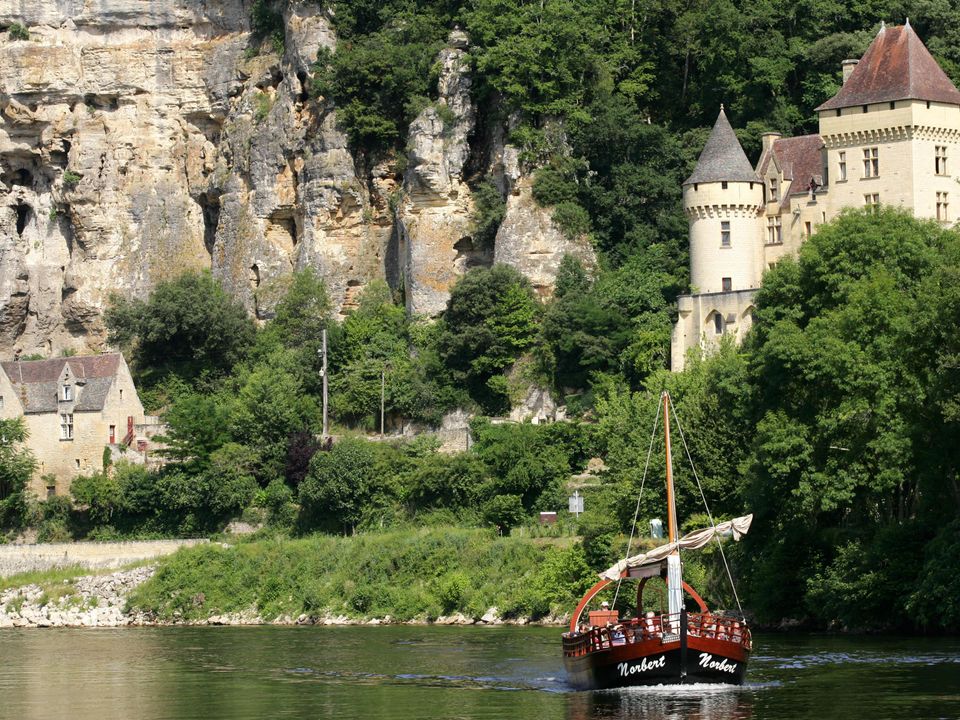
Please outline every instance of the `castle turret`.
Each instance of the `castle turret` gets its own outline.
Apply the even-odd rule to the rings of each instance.
[[[759,217],[764,205],[763,184],[751,166],[721,106],[719,115],[693,173],[683,184],[684,209],[689,219],[691,283],[695,293],[708,293],[749,289],[758,287],[762,270],[762,227]]]

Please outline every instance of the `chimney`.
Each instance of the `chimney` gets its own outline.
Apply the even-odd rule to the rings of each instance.
[[[773,144],[782,137],[782,133],[772,132],[767,132],[762,134],[762,151],[766,152],[772,149]]]
[[[847,81],[859,62],[857,59],[847,59],[842,61],[841,65],[842,67],[842,76],[843,84],[846,84]]]

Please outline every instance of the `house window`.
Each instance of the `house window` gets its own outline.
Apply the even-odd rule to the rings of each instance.
[[[779,193],[778,180],[775,178],[771,178],[769,183],[770,187],[770,200],[772,203],[780,200]]]
[[[940,221],[948,221],[948,193],[944,192],[936,192],[936,218]]]
[[[867,208],[876,211],[879,209],[879,194],[875,193],[864,195],[864,203]]]
[[[722,292],[732,292],[732,279],[729,277],[723,277],[721,282],[722,286]]]
[[[719,313],[715,313],[714,318],[715,334],[723,334],[724,327],[724,323],[723,318]]]
[[[812,233],[812,224],[810,221],[806,221],[805,224],[805,235],[808,240],[811,237]]]
[[[730,221],[721,221],[721,247],[731,247]]]
[[[60,414],[61,440],[72,440],[74,436],[74,417],[72,413],[68,414]]]
[[[878,177],[879,173],[878,148],[874,147],[875,148],[867,148],[863,149],[864,178]]]
[[[115,438],[116,437],[115,433],[116,425],[109,425],[109,443],[114,445],[116,441]]]
[[[947,150],[946,146],[935,146],[935,173],[938,175],[947,175]]]
[[[842,151],[838,153],[838,181],[847,181],[847,173],[846,152]]]
[[[768,217],[767,222],[767,229],[768,233],[767,240],[768,245],[782,244],[782,226],[781,217],[778,215],[774,216]]]
[[[71,401],[73,398],[72,386],[67,384],[62,386],[62,401]]]

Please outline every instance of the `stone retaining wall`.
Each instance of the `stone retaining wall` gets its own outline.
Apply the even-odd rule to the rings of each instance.
[[[0,545],[0,578],[20,573],[50,569],[58,567],[79,566],[90,569],[116,568],[128,563],[155,558],[171,554],[180,548],[208,542],[204,539],[170,540],[115,542],[88,542],[21,545]]]

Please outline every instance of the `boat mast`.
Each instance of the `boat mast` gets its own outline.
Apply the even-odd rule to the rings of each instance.
[[[672,466],[669,408],[670,401],[668,392],[662,392],[664,420],[666,464],[666,481],[668,516],[668,539],[669,543],[675,543],[678,537],[676,508],[675,499]],[[674,550],[674,554],[678,554],[678,550]]]
[[[672,468],[672,460],[670,436],[670,400],[669,393],[664,391],[662,395],[664,419],[666,462],[666,475],[668,518],[668,541],[676,544],[678,537],[677,518]],[[667,559],[668,612],[672,616],[677,616],[683,608],[682,589],[682,576],[679,547],[675,547]]]

